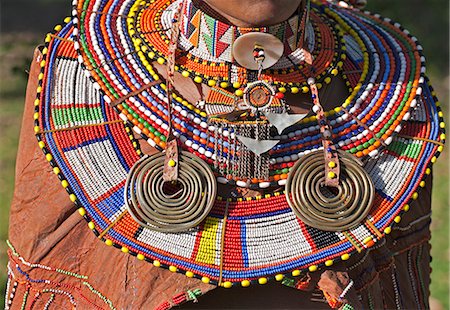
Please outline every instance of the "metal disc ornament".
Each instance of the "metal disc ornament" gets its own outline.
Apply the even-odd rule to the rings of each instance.
[[[197,226],[205,219],[213,206],[216,197],[217,189],[215,177],[210,167],[200,159],[188,152],[183,151],[179,159],[179,175],[176,183],[172,184],[163,180],[164,161],[166,156],[163,152],[150,156],[145,156],[135,163],[129,172],[125,187],[125,203],[132,218],[141,225],[155,231],[164,232],[181,232]]]
[[[324,186],[325,181],[324,156],[322,151],[316,151],[302,157],[293,167],[287,180],[285,193],[289,205],[294,212],[305,224],[318,229],[326,231],[344,231],[355,227],[366,219],[372,205],[375,194],[375,189],[371,179],[358,160],[352,156],[344,152],[340,152],[341,175],[339,184],[337,188],[331,188]]]
[[[283,54],[284,50],[284,45],[278,38],[273,35],[266,33],[252,32],[243,35],[236,39],[233,45],[232,52],[234,60],[244,67],[251,70],[258,70],[259,66],[254,57],[252,52],[256,46],[260,46],[264,49],[265,57],[262,63],[262,69],[267,69],[276,64]]]

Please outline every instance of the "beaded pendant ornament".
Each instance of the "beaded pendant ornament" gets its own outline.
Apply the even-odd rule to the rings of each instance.
[[[36,103],[35,132],[42,150],[90,228],[100,240],[140,259],[209,283],[229,287],[239,283],[244,286],[301,275],[303,270],[316,271],[371,247],[384,237],[409,209],[409,200],[416,199],[434,162],[442,151],[445,139],[444,124],[437,100],[425,74],[425,62],[420,44],[403,28],[390,20],[351,8],[343,8],[324,1],[312,3],[309,22],[301,28],[301,16],[294,17],[279,25],[256,29],[244,29],[224,24],[201,11],[191,1],[73,0],[73,18],[47,36]],[[179,143],[181,157],[195,170],[207,169],[194,166],[200,161],[207,164],[219,182],[259,189],[286,185],[285,189],[247,199],[216,196],[204,220],[180,232],[150,229],[144,216],[133,218],[126,206],[136,191],[126,186],[129,175],[141,178],[138,173],[129,173],[156,158],[145,158],[134,135],[161,151],[165,149],[170,125]],[[152,63],[165,64],[169,59],[170,32],[176,12],[180,12],[180,32],[174,67],[181,75],[212,87],[210,95],[221,99],[224,106],[239,102],[252,113],[263,107],[265,112],[284,108],[283,96],[271,98],[272,94],[310,92],[313,99],[316,90],[340,73],[351,90],[349,97],[332,111],[313,110],[316,115],[306,117],[292,126],[276,129],[276,117],[267,116],[267,127],[251,127],[266,130],[267,138],[278,141],[267,153],[268,177],[241,178],[249,172],[229,173],[247,167],[234,165],[233,141],[239,135],[208,115],[207,104],[188,102],[159,75]],[[250,32],[270,33],[284,44],[283,55],[272,67],[263,69],[259,74],[238,64],[231,53],[235,40]],[[302,201],[319,198],[333,205],[338,191],[356,196],[355,201],[372,201],[370,210],[359,212],[350,227],[341,221],[336,229],[319,229],[309,209],[296,208],[315,203]],[[318,187],[298,185],[298,176],[310,174],[309,182],[319,182],[315,175],[332,176],[337,166],[308,154],[329,152],[323,138],[329,142],[330,152],[338,156],[342,181],[336,191],[327,192]],[[175,200],[202,200],[207,188],[193,194],[177,192],[176,186],[172,189],[162,189],[165,195],[172,193]],[[303,28],[306,45],[297,44]],[[374,187],[373,195],[361,194],[368,187]],[[314,83],[308,84],[312,67],[315,72]],[[210,178],[197,184],[209,185],[214,180]],[[159,195],[156,191],[148,199],[160,199]],[[359,184],[364,189],[356,189],[348,182]],[[353,215],[352,203],[345,208]],[[298,195],[300,190],[313,195]],[[307,50],[312,56],[308,65]],[[181,166],[179,172],[190,173]],[[309,173],[318,167],[320,172]]]

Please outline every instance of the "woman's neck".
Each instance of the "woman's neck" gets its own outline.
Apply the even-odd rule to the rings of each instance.
[[[200,0],[202,10],[213,11],[218,14],[229,23],[239,27],[257,27],[274,25],[286,20],[299,9],[303,9],[305,1],[301,0],[218,0]]]

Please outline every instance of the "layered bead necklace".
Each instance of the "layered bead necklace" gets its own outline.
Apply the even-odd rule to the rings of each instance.
[[[358,157],[376,156],[379,147],[389,144],[392,134],[400,130],[402,121],[408,119],[410,107],[416,104],[415,98],[418,88],[421,69],[421,57],[411,37],[387,23],[382,25],[383,32],[370,31],[370,25],[375,23],[371,17],[348,11],[337,11],[330,7],[317,3],[312,5],[310,24],[315,33],[313,41],[317,43],[313,51],[314,60],[312,67],[318,72],[317,81],[318,88],[327,83],[342,69],[352,90],[350,95],[341,106],[325,113],[333,129],[333,140],[338,147]],[[106,94],[105,99],[115,98],[117,102],[122,102],[121,98],[142,89],[146,85],[157,83],[117,105],[123,119],[130,120],[135,124],[134,130],[153,146],[161,149],[165,147],[167,128],[167,114],[166,85],[151,64],[154,60],[163,65],[166,61],[164,56],[167,51],[167,34],[173,12],[182,2],[178,1],[168,6],[159,2],[150,6],[137,3],[125,4],[114,14],[129,15],[128,19],[119,21],[116,30],[95,26],[101,19],[91,14],[91,21],[83,20],[85,13],[81,13],[79,53],[99,87]],[[183,144],[183,148],[196,155],[210,164],[218,175],[219,182],[255,188],[264,188],[274,185],[284,185],[290,168],[302,156],[321,147],[320,142],[322,138],[315,115],[308,117],[271,138],[281,141],[269,151],[270,178],[262,180],[256,177],[236,178],[229,174],[221,175],[216,161],[219,152],[222,163],[232,159],[232,149],[235,132],[227,126],[214,126],[209,123],[207,114],[200,105],[188,102],[174,91],[172,103],[173,108],[172,121],[175,134]],[[241,95],[249,74],[241,73],[233,77],[229,75],[237,65],[224,56],[213,62],[213,54],[200,58],[221,40],[220,33],[215,32],[211,40],[192,45],[188,51],[180,50],[175,69],[188,78],[193,78],[194,82],[227,88],[232,84],[237,90],[234,95]],[[260,77],[278,86],[277,92],[309,92],[309,87],[303,86],[308,77],[305,70],[307,66],[300,61],[301,68],[293,60],[292,65],[278,70],[265,70]],[[184,29],[197,26],[198,37],[206,38],[205,30],[222,28],[223,24],[195,8],[191,1],[184,4]],[[104,11],[108,5],[103,2],[89,3],[89,7],[77,7],[79,11]],[[276,28],[285,36],[287,26],[293,24],[292,19],[282,25],[255,30],[263,32],[269,32]],[[236,27],[228,26],[234,34],[245,31]],[[182,32],[180,42],[189,41]],[[283,58],[291,59],[296,50]],[[385,54],[384,49],[397,51]],[[200,19],[199,25],[192,19]],[[249,71],[239,67],[237,71]],[[105,39],[98,41],[99,36]],[[107,59],[118,59],[112,62]]]
[[[170,270],[199,278],[204,282],[230,287],[237,281],[246,287],[252,283],[266,284],[270,276],[282,282],[286,273],[294,277],[302,275],[302,270],[314,271],[372,246],[391,231],[391,224],[400,222],[402,213],[408,211],[410,201],[418,198],[418,190],[443,147],[445,127],[432,90],[427,85],[421,47],[409,33],[393,22],[352,9],[343,9],[326,2],[314,2],[311,7],[310,18],[297,30],[297,37],[304,35],[306,45],[298,44],[298,49],[284,48],[279,61],[269,68],[263,68],[262,63],[270,57],[267,46],[252,44],[248,53],[258,66],[251,70],[228,57],[229,53],[216,48],[222,39],[216,36],[202,42],[195,40],[195,30],[202,39],[221,23],[209,18],[189,1],[167,2],[156,0],[147,5],[144,1],[121,0],[115,1],[83,0],[74,2],[74,19],[46,39],[35,114],[35,130],[40,146],[91,229],[106,244]],[[248,124],[254,129],[268,128],[265,139],[277,142],[267,153],[269,178],[233,176],[234,140],[244,143],[238,127]],[[190,208],[187,215],[203,213],[188,225],[170,220],[166,225],[157,217],[155,225],[126,206],[140,195],[161,207],[161,214],[167,210],[163,196],[172,195],[174,213],[199,201],[206,202],[204,209]],[[206,102],[187,102],[176,89],[176,84],[164,81],[154,66],[155,61],[170,68],[175,59],[174,69],[200,86],[202,82],[212,88]],[[216,196],[214,178],[207,171],[212,169],[220,182],[255,188],[285,185],[285,190],[246,199]],[[330,111],[321,109],[318,91],[339,74],[343,76],[352,93],[340,106]],[[272,116],[297,117],[286,113],[288,103],[283,94],[311,93],[312,113],[293,125],[284,127]],[[204,187],[164,188],[159,178],[161,168],[179,165],[183,181],[198,181]],[[304,13],[275,28],[248,30],[274,37],[285,46],[288,25],[302,25]],[[310,206],[324,214],[328,212],[313,201],[318,197],[333,206],[348,203],[345,210],[338,209],[325,224],[306,211]],[[166,152],[143,157],[128,128],[123,128],[120,118],[151,145]],[[182,24],[176,55],[170,54],[172,38],[170,28],[176,23]],[[180,142],[180,158],[163,164],[164,154],[171,153],[173,136]],[[332,183],[342,173],[340,189],[317,187],[319,175]],[[246,108],[237,120],[225,115],[212,115],[225,111],[229,106]],[[331,67],[321,66],[319,60],[328,46],[333,46],[333,54],[326,57]],[[160,191],[153,195],[145,190],[149,178],[158,182]],[[248,32],[234,28],[239,35],[230,44],[235,47]],[[369,213],[354,209],[359,204],[372,207]],[[212,74],[213,70],[227,67],[227,75]],[[68,73],[76,79],[73,85],[64,80]],[[72,106],[83,108],[84,116],[72,111]],[[350,216],[334,225],[335,216]],[[286,76],[291,73],[297,76],[290,85]],[[320,153],[333,155],[319,162]],[[149,173],[141,173],[145,165],[150,167]],[[145,185],[135,190],[129,184]],[[306,183],[297,181],[304,174]],[[365,161],[362,170],[358,157]]]

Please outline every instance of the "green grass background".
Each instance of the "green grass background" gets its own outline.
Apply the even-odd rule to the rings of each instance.
[[[1,126],[0,141],[0,306],[3,308],[7,261],[5,240],[7,239],[9,206],[13,193],[15,159],[23,107],[23,101],[27,76],[26,71],[30,63],[34,47],[42,42],[45,32],[61,21],[70,11],[71,0],[1,0],[0,35],[0,122]],[[368,0],[368,9],[398,21],[419,38],[424,48],[428,61],[428,73],[435,88],[440,97],[445,115],[448,115],[449,85],[449,0]],[[431,290],[434,309],[449,309],[449,193],[449,164],[448,151],[445,151],[434,167],[434,179],[432,237],[433,268]]]

